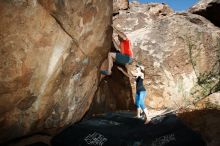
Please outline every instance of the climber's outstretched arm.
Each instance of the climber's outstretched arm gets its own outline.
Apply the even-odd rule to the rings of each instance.
[[[115,48],[119,51],[121,51],[119,45],[118,44],[112,36],[112,40]]]
[[[125,75],[129,78],[135,78],[135,77],[128,73],[124,71],[121,67],[117,67],[118,69],[119,70]]]
[[[128,39],[127,38],[127,36],[125,35],[126,34],[120,31],[115,27],[112,25],[113,28],[118,35],[124,40]]]
[[[131,71],[131,74],[134,76],[138,76],[139,75],[138,72],[134,71]]]

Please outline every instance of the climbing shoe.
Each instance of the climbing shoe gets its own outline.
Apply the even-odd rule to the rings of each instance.
[[[101,74],[106,75],[110,75],[110,73],[106,70],[101,70],[101,72],[100,70]]]

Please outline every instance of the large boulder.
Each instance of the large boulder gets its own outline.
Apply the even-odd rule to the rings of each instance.
[[[98,85],[99,79],[99,70],[100,66],[111,46],[111,39],[112,29],[110,28],[112,16],[112,0],[94,1],[90,0],[84,1],[78,0],[74,1],[70,0],[28,0],[10,1],[0,0],[0,15],[1,19],[0,24],[0,93],[0,142],[17,137],[42,130],[62,127],[80,120],[88,109]]]
[[[197,14],[203,16],[208,19],[217,26],[220,27],[220,18],[219,20],[220,16],[219,12],[220,6],[220,1],[218,0],[200,0],[200,1],[189,9],[188,12],[195,14]]]
[[[146,101],[147,105],[156,108],[164,108],[162,107],[175,108],[181,106],[185,106],[203,97],[220,90],[220,65],[219,61],[220,43],[219,45],[220,37],[220,30],[211,23],[201,16],[188,13],[174,13],[166,4],[156,4],[152,3],[146,4],[140,4],[136,2],[134,3],[130,3],[130,9],[114,17],[114,25],[127,34],[130,39],[131,39],[136,62],[141,62],[145,67],[145,82],[148,92],[148,96]]]
[[[129,4],[128,0],[113,0],[113,14],[119,13],[120,10],[125,10],[129,8]]]

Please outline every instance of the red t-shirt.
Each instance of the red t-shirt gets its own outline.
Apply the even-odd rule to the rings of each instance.
[[[121,53],[127,55],[131,57],[133,57],[133,50],[132,52],[130,41],[127,39],[120,42]]]

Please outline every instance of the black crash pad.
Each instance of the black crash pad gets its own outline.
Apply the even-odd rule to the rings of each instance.
[[[193,131],[185,125],[184,126],[183,122],[174,115],[168,115],[161,117],[154,118],[150,124],[144,125],[144,121],[140,119],[134,118],[134,113],[126,112],[119,112],[115,113],[108,113],[94,117],[76,124],[67,128],[53,138],[51,142],[53,146],[204,146],[206,145],[201,136]]]

